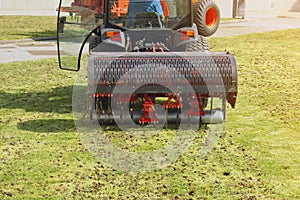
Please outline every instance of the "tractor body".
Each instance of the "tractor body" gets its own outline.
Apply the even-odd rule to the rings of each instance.
[[[139,4],[150,0],[131,0],[137,5],[131,5],[129,0],[78,0],[73,1],[61,0],[59,8],[58,25],[58,44],[60,68],[79,72],[84,55],[87,54],[88,86],[87,98],[89,102],[87,108],[90,119],[109,124],[117,120],[132,121],[137,124],[161,123],[165,125],[174,124],[178,126],[184,121],[196,121],[199,125],[223,123],[226,118],[226,104],[229,103],[234,109],[237,95],[237,68],[234,56],[225,52],[210,52],[205,37],[211,35],[217,30],[220,19],[220,13],[216,4],[211,0],[164,0],[160,1],[163,13],[151,12],[137,12],[132,14],[130,9]],[[215,102],[219,102],[219,106],[214,106]]]

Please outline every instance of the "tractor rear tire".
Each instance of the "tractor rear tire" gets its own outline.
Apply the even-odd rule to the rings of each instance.
[[[90,36],[89,41],[89,50],[90,52],[94,51],[94,48],[98,46],[101,42],[101,38],[98,36]]]
[[[198,38],[199,39],[187,44],[186,47],[186,52],[208,52],[209,50],[208,44],[206,38],[200,35],[199,34]],[[202,109],[205,109],[207,107],[208,99],[206,98],[200,98],[201,103],[202,107]],[[182,102],[182,104],[186,107],[190,106],[189,105],[189,101],[188,103],[187,99],[183,99]],[[200,124],[201,126],[201,121]]]
[[[199,35],[198,38],[198,40],[191,42],[186,45],[186,50],[184,51],[189,52],[205,52],[209,51],[209,47],[208,46],[207,41],[203,36]]]
[[[214,1],[212,0],[202,0],[194,3],[193,8],[193,15],[194,23],[196,24],[198,31],[199,34],[206,37],[213,35],[217,30],[219,26],[220,22],[220,11],[218,7]]]

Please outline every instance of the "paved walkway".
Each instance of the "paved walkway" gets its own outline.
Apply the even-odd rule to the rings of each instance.
[[[48,58],[57,57],[57,52],[56,41],[53,40],[49,41],[35,41],[31,39],[26,39],[26,40],[4,41],[0,41],[0,63],[4,63],[18,61],[32,60],[44,58]]]
[[[239,20],[227,22],[226,21],[220,24],[218,31],[212,36],[215,37],[234,36],[238,35],[242,35],[260,32],[265,32],[279,30],[284,30],[289,29],[300,28],[300,14],[299,17],[295,18],[267,18],[259,19],[243,20]]]
[[[213,36],[214,37],[232,36],[237,35],[241,35],[259,32],[264,32],[278,30],[291,29],[296,28],[300,28],[300,13],[296,13],[291,16],[286,16],[282,18],[266,18],[245,20],[241,20],[227,21],[222,22],[219,29]],[[0,63],[4,63],[16,61],[32,60],[36,59],[45,58],[57,57],[56,46],[55,40],[45,41],[35,41],[31,39],[25,39],[27,40],[7,41],[0,41]]]

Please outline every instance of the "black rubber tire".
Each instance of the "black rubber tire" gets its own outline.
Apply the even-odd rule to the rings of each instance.
[[[186,52],[208,52],[209,50],[208,44],[206,38],[200,35],[198,36],[198,40],[191,42],[186,45]],[[207,107],[208,98],[201,98],[201,104],[203,109]],[[188,103],[187,99],[184,99],[182,103],[184,104],[184,106],[188,107],[189,103]]]
[[[217,30],[219,26],[220,22],[220,11],[218,7],[214,1],[212,0],[202,0],[194,3],[193,8],[193,18],[194,22],[196,25],[198,30],[198,34],[207,37],[213,35]],[[213,22],[211,22],[212,24],[208,26],[206,20],[206,18],[208,11],[213,11],[213,14],[216,15],[214,18]]]
[[[101,42],[101,38],[98,36],[91,36],[89,39],[89,48],[90,52],[94,51],[94,48],[100,44]]]
[[[205,52],[209,51],[209,47],[208,46],[207,41],[203,36],[199,35],[198,38],[198,40],[191,42],[186,45],[186,50],[184,51],[189,52]]]

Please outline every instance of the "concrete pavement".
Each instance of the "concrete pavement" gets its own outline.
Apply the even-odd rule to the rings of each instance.
[[[223,21],[220,25],[219,30],[211,37],[219,37],[241,35],[254,33],[288,29],[300,28],[300,13],[288,13],[280,17],[276,17],[255,19],[243,20]],[[33,60],[37,59],[46,58],[57,57],[57,49],[55,40],[37,41],[30,39],[25,40],[7,41],[0,41],[0,63],[4,63],[16,61]]]
[[[296,17],[290,17],[282,16],[282,18],[279,17],[269,18],[254,19],[248,20],[239,20],[227,22],[226,21],[220,24],[220,26],[218,30],[212,37],[216,37],[233,36],[249,34],[253,33],[264,32],[291,29],[300,28],[300,14],[299,17],[295,18]]]
[[[56,42],[55,40],[47,41],[36,41],[32,39],[26,39],[26,40],[4,41],[0,41],[0,63],[4,63],[18,61],[33,60],[37,59],[46,58],[56,57],[57,55],[57,51]]]

